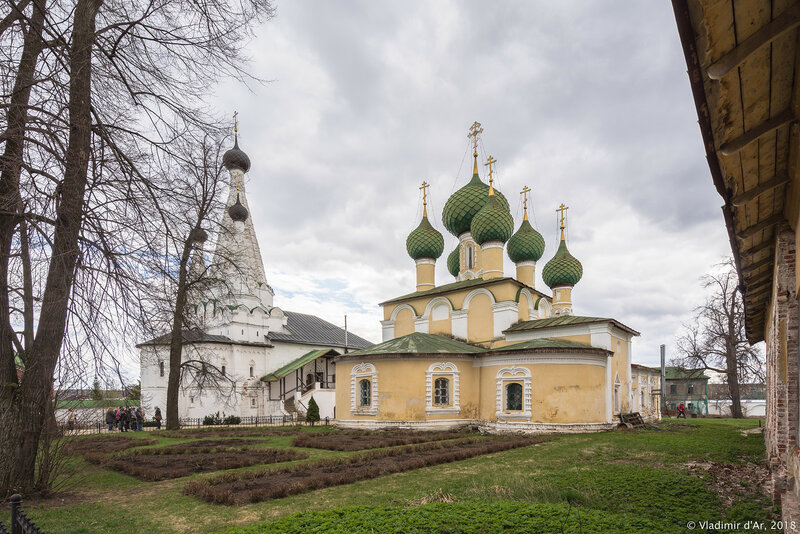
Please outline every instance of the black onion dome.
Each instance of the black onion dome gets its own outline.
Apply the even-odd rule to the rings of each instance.
[[[190,234],[190,237],[193,242],[197,242],[202,243],[206,242],[208,238],[208,234],[207,231],[200,227],[192,230]]]
[[[249,213],[246,207],[241,204],[238,193],[237,195],[236,203],[229,207],[228,212],[232,220],[236,222],[243,222],[247,220]]]
[[[238,136],[235,140],[234,147],[225,152],[223,156],[223,165],[230,171],[234,169],[238,169],[245,173],[249,172],[250,166],[250,160],[246,153],[238,147]]]

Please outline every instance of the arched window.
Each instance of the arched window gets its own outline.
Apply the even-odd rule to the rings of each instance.
[[[470,244],[467,248],[467,261],[468,269],[473,269],[473,248]]]
[[[640,392],[640,404],[642,409],[646,408],[645,407],[645,391],[642,389]]]
[[[506,385],[506,393],[505,397],[506,401],[506,405],[505,409],[509,411],[521,411],[523,408],[523,386],[519,383],[511,383]]]
[[[226,367],[227,366],[223,365],[221,367],[221,372],[222,376],[226,376]]]
[[[251,366],[249,368],[249,375],[251,378],[254,377],[254,368],[255,367]]]
[[[371,387],[371,380],[366,378],[359,381],[359,407],[370,407],[372,402]]]
[[[434,386],[434,400],[433,404],[436,406],[449,406],[450,402],[450,380],[446,378],[436,378]]]
[[[159,369],[160,377],[164,377],[165,375],[165,368],[164,361],[159,361]]]

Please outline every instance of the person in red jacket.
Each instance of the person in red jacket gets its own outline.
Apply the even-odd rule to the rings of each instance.
[[[686,410],[684,405],[682,401],[678,406],[678,413],[677,418],[686,418]]]

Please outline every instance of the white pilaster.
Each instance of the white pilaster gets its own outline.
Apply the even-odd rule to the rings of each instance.
[[[394,334],[395,322],[394,320],[383,320],[380,321],[382,328],[382,341],[386,341],[390,340],[394,338]]]
[[[451,317],[451,330],[454,337],[463,339],[467,339],[468,333],[468,323],[467,318],[468,310],[453,310]]]
[[[493,334],[494,337],[501,337],[503,331],[509,327],[519,319],[518,303],[511,301],[502,301],[492,304],[494,329]]]

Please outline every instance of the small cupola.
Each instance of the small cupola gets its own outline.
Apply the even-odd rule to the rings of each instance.
[[[407,237],[406,246],[409,256],[417,263],[417,290],[422,291],[434,288],[435,261],[442,255],[444,248],[444,240],[442,234],[433,227],[427,217],[427,190],[430,185],[424,182],[420,188],[423,192],[423,216],[421,222]]]
[[[583,271],[582,264],[569,252],[565,239],[565,223],[567,207],[562,204],[557,210],[561,213],[561,237],[558,249],[554,256],[547,262],[542,271],[542,277],[544,281],[553,291],[553,312],[555,316],[572,314],[571,290],[582,278]]]

